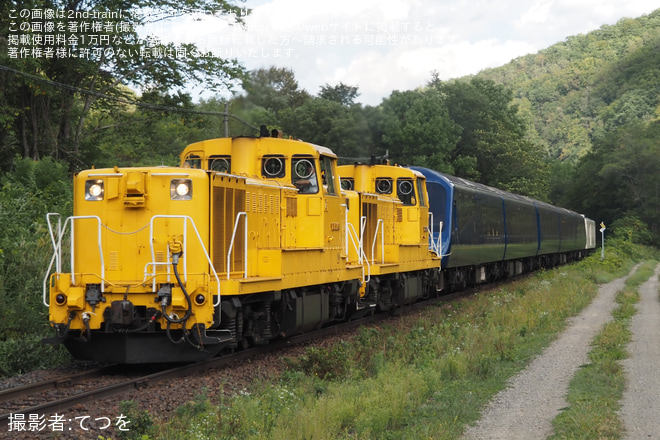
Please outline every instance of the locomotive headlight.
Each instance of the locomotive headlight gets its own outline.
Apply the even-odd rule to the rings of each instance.
[[[189,179],[173,179],[171,182],[170,190],[171,200],[192,200],[192,181]]]
[[[66,295],[65,295],[61,293],[57,295],[56,296],[55,300],[58,305],[62,305],[66,303],[67,299]]]
[[[103,180],[87,180],[85,183],[85,200],[92,201],[98,201],[103,200],[104,196],[104,184]]]

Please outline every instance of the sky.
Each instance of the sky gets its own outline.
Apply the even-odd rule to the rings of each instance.
[[[537,52],[574,35],[585,34],[606,24],[613,25],[623,17],[637,18],[660,7],[656,1],[644,0],[425,0],[337,0],[322,2],[299,0],[241,0],[233,2],[243,8],[252,10],[242,26],[236,26],[230,18],[188,15],[176,20],[156,23],[150,30],[165,42],[195,42],[201,48],[224,58],[236,58],[249,70],[277,66],[293,70],[300,87],[317,96],[322,86],[342,83],[359,88],[357,101],[365,105],[377,106],[395,90],[411,90],[426,84],[434,71],[443,80],[474,74],[484,69],[501,66],[518,57]]]

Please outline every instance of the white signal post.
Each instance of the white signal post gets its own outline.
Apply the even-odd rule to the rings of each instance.
[[[602,238],[601,241],[602,246],[601,251],[601,261],[604,260],[604,233],[606,229],[606,228],[603,222],[600,223],[601,228],[600,230]]]

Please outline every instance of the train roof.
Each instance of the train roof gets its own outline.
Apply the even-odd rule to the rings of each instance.
[[[433,182],[438,183],[453,190],[454,187],[464,188],[475,191],[479,191],[498,195],[506,199],[513,200],[517,200],[523,202],[537,205],[538,207],[560,211],[567,215],[575,215],[584,217],[583,215],[565,208],[552,205],[546,202],[541,201],[525,196],[505,191],[479,183],[426,168],[422,167],[409,167],[412,169],[422,172],[426,177],[428,182]]]

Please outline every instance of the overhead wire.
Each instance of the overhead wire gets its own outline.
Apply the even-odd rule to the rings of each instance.
[[[78,93],[93,96],[102,99],[106,99],[121,103],[148,109],[153,110],[202,115],[225,116],[233,118],[255,130],[260,130],[255,126],[237,116],[227,112],[220,112],[189,109],[148,103],[123,97],[109,95],[96,91],[61,83],[24,72],[18,70],[4,65],[0,65],[0,69],[17,75],[25,77],[37,82]]]

